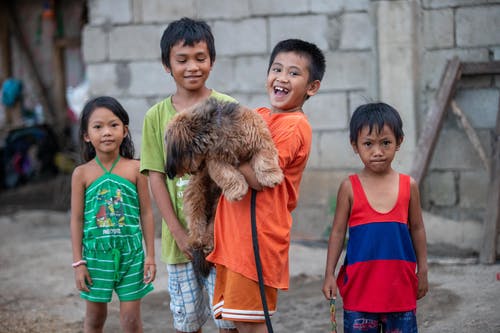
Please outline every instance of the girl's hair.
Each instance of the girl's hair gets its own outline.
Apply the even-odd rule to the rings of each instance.
[[[96,155],[95,149],[90,142],[85,142],[84,137],[88,133],[89,119],[93,112],[98,108],[105,108],[109,110],[120,119],[125,126],[129,126],[129,117],[126,111],[120,103],[115,98],[107,96],[101,96],[90,100],[85,104],[80,117],[80,127],[79,136],[81,144],[81,152],[83,160],[87,162],[93,159]],[[119,154],[124,157],[131,159],[134,159],[134,147],[131,136],[130,131],[124,138],[120,146]]]
[[[369,128],[369,133],[371,133],[374,127],[379,131],[381,131],[385,124],[392,130],[395,136],[398,145],[401,143],[404,137],[403,126],[399,113],[391,106],[385,103],[379,102],[381,103],[369,103],[359,106],[354,112],[350,121],[350,142],[355,144],[357,141],[359,133],[363,127],[368,126]]]

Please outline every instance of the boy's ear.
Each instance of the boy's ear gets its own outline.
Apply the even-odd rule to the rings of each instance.
[[[397,144],[396,147],[396,151],[399,151],[400,148],[402,143],[403,143],[404,138],[403,136]]]
[[[351,147],[352,145],[353,151],[356,153],[354,154],[358,154],[358,150],[356,142],[351,142]]]
[[[171,74],[171,70],[170,67],[169,69],[167,65],[163,64],[163,67],[167,74]]]
[[[319,80],[315,80],[308,84],[307,92],[306,92],[309,97],[310,97],[316,94],[318,91],[320,87],[321,83]]]

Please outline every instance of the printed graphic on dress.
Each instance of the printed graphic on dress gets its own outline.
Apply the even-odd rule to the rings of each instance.
[[[96,222],[97,226],[101,228],[120,227],[125,225],[125,220],[122,194],[120,189],[116,189],[113,197],[111,190],[106,189],[102,189],[98,194],[96,199],[99,205],[99,209],[96,215]],[[116,231],[112,233],[121,233]]]

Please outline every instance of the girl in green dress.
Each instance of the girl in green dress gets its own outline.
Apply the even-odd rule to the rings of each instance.
[[[124,332],[142,332],[140,309],[141,298],[153,289],[152,283],[156,274],[154,247],[154,224],[148,188],[147,178],[139,172],[139,161],[134,159],[134,148],[128,128],[129,118],[127,113],[115,98],[104,96],[90,100],[83,109],[80,120],[80,133],[82,156],[85,163],[75,168],[72,176],[71,191],[71,230],[73,261],[76,287],[86,302],[86,313],[84,323],[84,332],[102,332],[107,315],[107,304],[111,301],[114,290],[120,301],[120,322]],[[143,248],[143,239],[145,244],[145,252]]]

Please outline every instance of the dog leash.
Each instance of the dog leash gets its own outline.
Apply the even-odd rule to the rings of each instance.
[[[256,222],[256,199],[257,191],[254,189],[252,189],[251,196],[251,221],[252,237],[252,241],[257,271],[259,286],[265,319],[267,329],[268,333],[273,333],[273,330],[271,322],[265,293],[263,277],[261,260],[260,259],[260,254],[259,250],[257,229]]]

